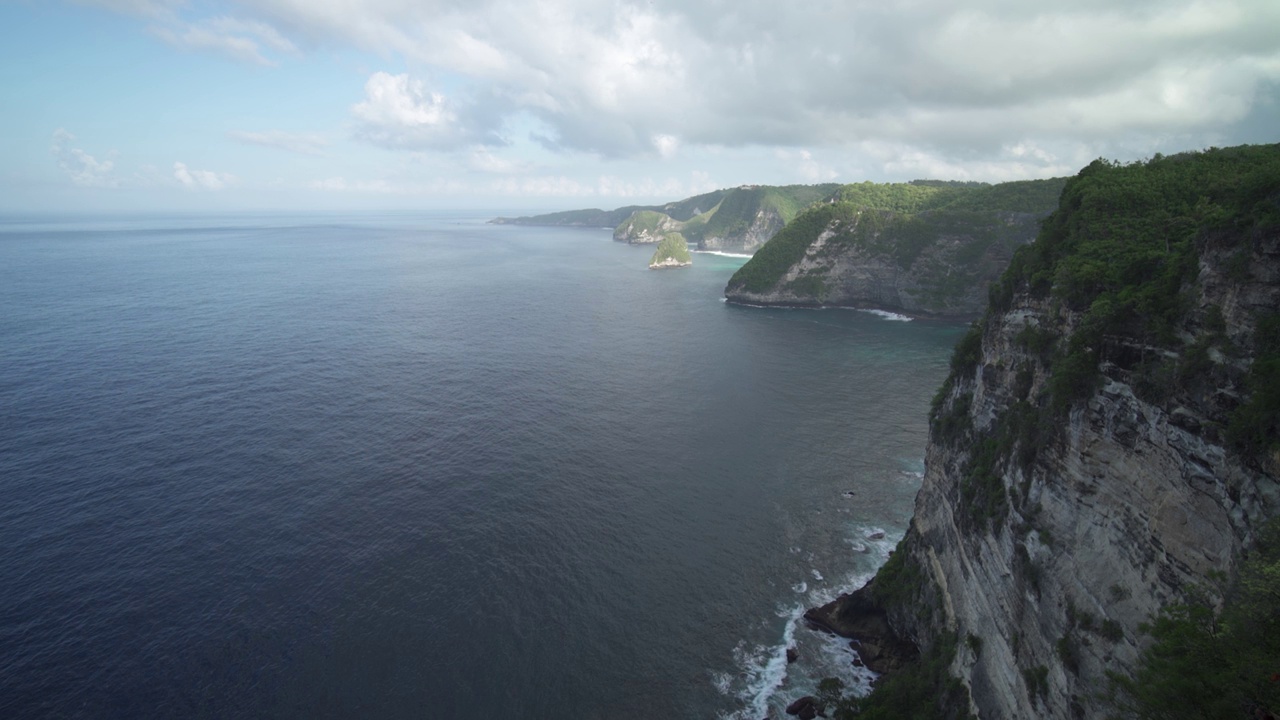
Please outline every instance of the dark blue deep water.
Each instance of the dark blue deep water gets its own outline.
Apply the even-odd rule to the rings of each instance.
[[[181,717],[759,718],[779,710],[826,674],[859,684],[846,645],[797,625],[798,613],[867,577],[905,529],[922,464],[928,405],[961,329],[951,324],[897,321],[862,312],[764,310],[725,305],[721,290],[742,259],[698,253],[690,270],[653,272],[646,267],[651,250],[613,243],[608,231],[490,226],[477,216],[155,218],[0,223],[0,717]],[[783,650],[797,642],[803,659],[788,669]]]

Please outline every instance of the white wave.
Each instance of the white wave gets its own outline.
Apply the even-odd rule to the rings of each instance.
[[[701,254],[717,255],[717,256],[737,258],[750,258],[754,256],[750,254],[732,253],[713,250],[693,250],[690,252],[695,252]]]
[[[834,600],[839,594],[863,586],[874,573],[853,571],[834,582],[810,589],[803,580],[790,588],[806,595],[800,604],[778,604],[775,614],[784,620],[782,635],[776,644],[762,644],[749,647],[746,641],[739,641],[733,652],[735,671],[712,672],[712,682],[721,695],[737,699],[738,709],[720,714],[721,720],[752,720],[774,716],[791,701],[803,695],[814,694],[818,682],[825,677],[838,677],[844,682],[846,691],[861,696],[868,694],[876,674],[864,668],[852,665],[853,653],[846,639],[825,633],[807,633],[798,640],[795,635],[806,608],[824,605]],[[881,564],[897,541],[887,537],[883,540],[864,545],[865,552],[873,552]],[[855,526],[856,537],[846,538],[851,544],[860,545],[859,538],[884,531],[877,527]],[[794,667],[787,662],[787,649],[801,647],[801,659]],[[800,554],[803,549],[791,545],[792,554]],[[810,569],[814,578],[823,579],[818,570]]]
[[[915,483],[919,483],[923,481],[924,476],[924,472],[908,471],[901,471],[900,476],[901,479],[907,482]]]
[[[746,707],[739,711],[722,717],[727,718],[753,719],[769,716],[768,704],[773,695],[785,682],[788,670],[786,650],[794,645],[795,629],[806,608],[802,603],[785,608],[780,608],[778,614],[787,618],[781,640],[778,644],[767,646],[759,645],[748,651],[744,642],[740,641],[734,650],[735,665],[743,670],[738,675],[745,682],[737,697]],[[722,694],[730,694],[734,678],[716,676],[713,681]]]
[[[887,320],[905,322],[909,322],[913,319],[909,316],[878,309],[859,309],[859,311],[879,316]]]
[[[816,569],[811,569],[811,573],[815,580],[820,581],[824,580],[823,575]]]

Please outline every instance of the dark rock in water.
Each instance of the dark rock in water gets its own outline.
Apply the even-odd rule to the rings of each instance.
[[[804,696],[790,704],[786,709],[787,714],[796,716],[802,720],[813,720],[819,713],[819,707],[816,698],[809,696]]]
[[[842,595],[826,605],[806,611],[804,618],[813,626],[856,641],[852,646],[867,668],[882,674],[898,670],[918,659],[920,651],[914,644],[899,637],[890,625],[884,609],[869,597],[865,587],[853,593]]]
[[[786,656],[788,664],[794,663],[798,658],[798,653],[797,648],[791,647],[786,649]]]
[[[879,540],[885,538],[885,532],[881,531],[875,531],[867,535],[868,539],[875,540]]]

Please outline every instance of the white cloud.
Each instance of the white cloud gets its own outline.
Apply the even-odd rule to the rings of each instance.
[[[228,137],[244,143],[279,149],[301,154],[312,155],[320,155],[329,143],[323,136],[316,134],[301,134],[278,131],[255,132],[243,131],[233,131],[228,133]]]
[[[173,177],[183,186],[190,189],[220,190],[237,181],[235,176],[230,173],[191,169],[181,162],[175,162],[173,168]]]
[[[383,52],[391,49],[420,64],[469,78],[490,101],[484,112],[499,116],[531,112],[554,130],[542,140],[551,147],[620,156],[675,150],[657,139],[679,137],[682,144],[794,146],[852,145],[870,139],[952,148],[958,158],[979,145],[992,151],[1049,121],[1056,136],[1101,142],[1110,134],[1163,128],[1175,133],[1204,131],[1237,121],[1255,109],[1258,90],[1279,80],[1280,6],[1269,0],[1141,0],[1121,5],[1089,1],[1072,5],[985,0],[959,5],[943,0],[923,0],[890,8],[862,3],[801,3],[779,14],[776,4],[759,0],[732,4],[664,0],[602,4],[585,0],[408,3],[400,0],[338,1],[261,0],[258,5],[268,17],[311,39],[347,42]]]
[[[150,31],[156,36],[174,46],[194,50],[209,50],[222,53],[239,61],[268,66],[277,64],[262,53],[263,45],[276,51],[292,54],[297,52],[297,48],[268,24],[257,21],[247,21],[225,16],[207,19],[196,23],[187,23],[173,20],[166,24],[151,26]]]
[[[673,135],[665,134],[656,134],[651,141],[661,157],[665,159],[669,159],[675,156],[679,148],[679,139]]]
[[[393,75],[380,71],[372,74],[365,85],[365,99],[350,109],[356,120],[356,136],[380,146],[399,149],[453,149],[468,143],[496,142],[495,138],[474,122],[464,120],[460,115],[466,111],[440,93],[428,90],[423,82],[406,74]]]
[[[59,167],[67,173],[73,184],[84,187],[117,187],[120,181],[112,175],[114,162],[111,158],[115,153],[109,153],[107,159],[100,161],[79,148],[71,147],[76,137],[60,127],[52,135],[50,151],[56,157]]]
[[[497,131],[531,119],[540,129],[529,137],[554,151],[603,158],[687,158],[701,148],[807,148],[814,156],[796,167],[802,177],[822,179],[877,160],[867,147],[900,148],[894,167],[963,166],[1017,174],[1063,162],[1010,155],[1007,146],[1088,147],[1092,157],[1172,137],[1183,147],[1229,143],[1244,128],[1280,126],[1276,100],[1280,94],[1280,5],[1273,0],[1156,0],[1053,2],[915,0],[909,3],[825,2],[796,4],[781,12],[775,2],[700,0],[432,0],[239,0],[232,15],[198,19],[201,6],[151,0],[98,0],[97,4],[124,12],[175,19],[156,22],[176,45],[209,49],[249,62],[267,64],[302,47],[375,52],[390,67],[409,66],[414,74],[373,73],[351,110],[356,136],[384,147],[405,150],[460,150],[504,144]],[[490,158],[470,156],[470,168],[483,171]]]

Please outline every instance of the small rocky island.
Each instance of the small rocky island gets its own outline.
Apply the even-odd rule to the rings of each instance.
[[[668,232],[663,236],[649,264],[649,269],[659,269],[687,267],[692,265],[692,260],[686,240],[680,232]]]

